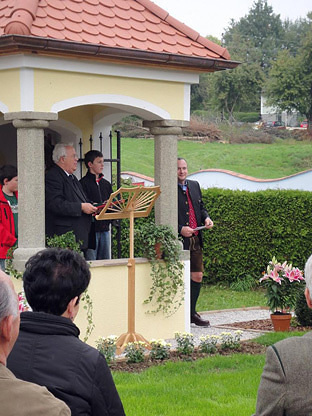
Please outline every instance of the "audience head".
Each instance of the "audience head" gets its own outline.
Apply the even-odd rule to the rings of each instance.
[[[37,253],[28,260],[25,266],[25,271],[23,276],[24,288],[27,301],[34,312],[43,312],[55,315],[65,315],[68,305],[75,299],[75,305],[77,305],[81,294],[85,291],[89,284],[91,276],[89,266],[83,257],[78,253],[71,250],[65,249],[48,248]]]
[[[2,319],[10,315],[14,317],[18,316],[18,301],[17,296],[14,290],[14,287],[8,275],[7,275],[2,271],[0,269],[0,323]]]
[[[59,143],[55,145],[52,155],[52,158],[55,164],[56,164],[64,170],[69,174],[73,174],[77,168],[78,156],[77,158],[76,152],[72,144]]]
[[[18,305],[18,300],[17,295],[15,292],[13,284],[10,279],[5,273],[0,270],[0,362],[5,365],[7,357],[11,351],[16,340],[19,332],[19,327],[20,319]]]
[[[306,285],[306,295],[308,306],[310,307],[312,306],[312,254],[308,259],[305,265],[304,274]],[[309,301],[310,299],[311,305],[311,306],[310,306]],[[308,288],[308,292],[307,290]]]

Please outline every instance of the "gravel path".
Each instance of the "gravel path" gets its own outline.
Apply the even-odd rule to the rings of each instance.
[[[268,319],[270,318],[270,311],[266,309],[256,308],[246,308],[242,309],[226,310],[217,311],[201,312],[200,314],[205,320],[209,320],[211,326],[209,328],[196,326],[195,324],[191,324],[190,332],[194,335],[195,345],[198,346],[200,337],[207,335],[219,335],[223,332],[233,332],[238,329],[226,327],[226,324],[228,324],[249,321],[253,320]],[[265,333],[265,331],[251,330],[243,330],[241,340],[248,340],[259,336]],[[176,345],[175,339],[166,340],[166,341],[171,343],[174,349]]]

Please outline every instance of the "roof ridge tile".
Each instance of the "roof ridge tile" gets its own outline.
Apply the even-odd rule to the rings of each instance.
[[[15,0],[15,4],[11,11],[10,18],[7,24],[4,29],[5,34],[17,34],[30,35],[31,29],[33,22],[36,18],[36,15],[38,7],[39,0]]]
[[[226,59],[230,59],[230,55],[227,50],[227,49],[219,45],[204,37],[200,36],[197,40],[197,42],[202,44],[204,46]]]

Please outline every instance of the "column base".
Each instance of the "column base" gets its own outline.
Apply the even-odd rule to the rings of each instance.
[[[44,249],[46,247],[42,247],[38,248],[17,248],[14,252],[13,266],[17,271],[22,272],[25,270],[25,264],[27,260],[38,252]]]

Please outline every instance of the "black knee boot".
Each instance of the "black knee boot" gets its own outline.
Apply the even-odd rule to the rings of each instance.
[[[211,323],[207,320],[202,319],[202,318],[196,311],[196,305],[200,292],[201,287],[201,283],[191,280],[191,323],[192,323],[198,326],[209,327]]]
[[[200,293],[201,283],[191,280],[191,316],[194,316],[196,313],[196,304]]]

